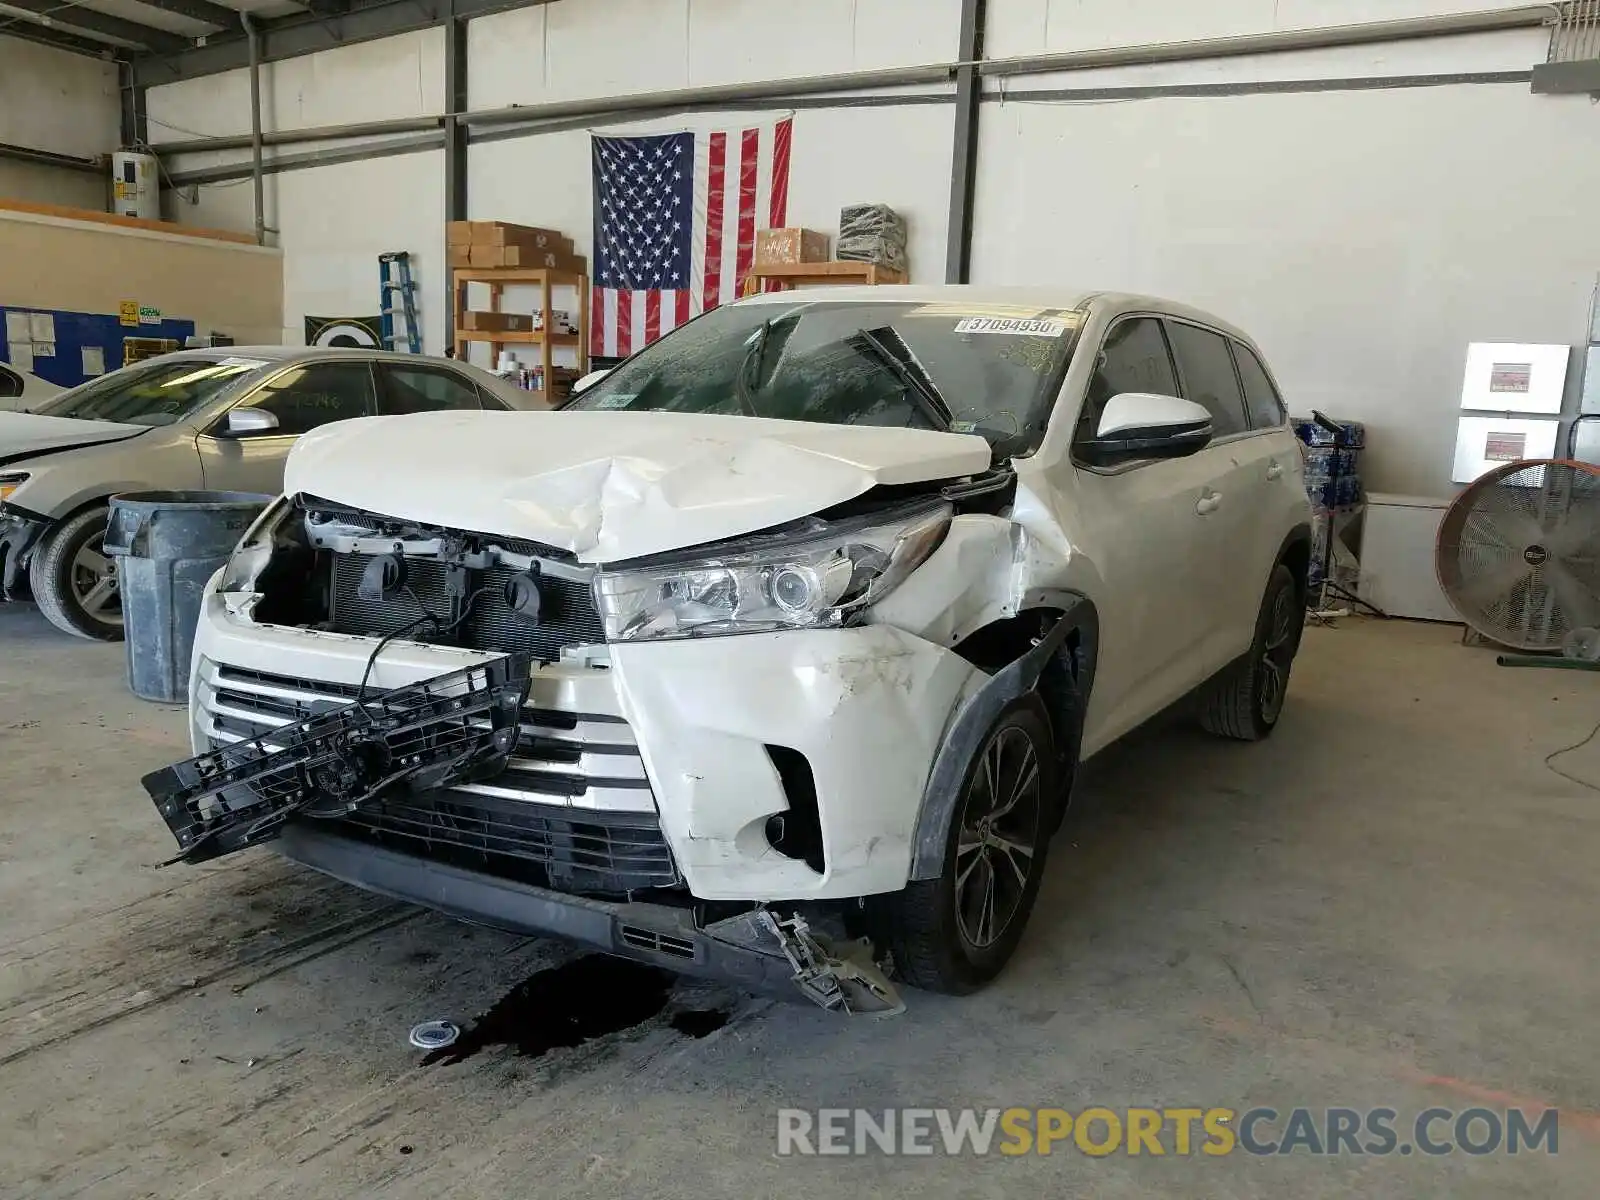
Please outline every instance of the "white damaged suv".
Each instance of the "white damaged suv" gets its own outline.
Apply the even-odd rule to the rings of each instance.
[[[1302,627],[1310,538],[1300,453],[1272,378],[1247,335],[1204,313],[1149,297],[956,287],[887,287],[767,294],[707,313],[628,360],[556,413],[441,412],[326,426],[301,438],[287,464],[286,495],[263,516],[207,590],[194,646],[191,718],[196,757],[144,781],[190,862],[271,840],[283,854],[360,886],[513,931],[559,934],[646,962],[759,986],[796,984],[821,1003],[856,1009],[892,1001],[887,975],[929,989],[965,992],[995,977],[1019,942],[1080,762],[1190,692],[1208,729],[1249,741],[1277,723]]]

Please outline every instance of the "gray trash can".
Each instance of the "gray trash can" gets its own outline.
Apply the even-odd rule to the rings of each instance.
[[[212,574],[224,564],[244,531],[274,498],[260,494],[214,491],[154,491],[113,496],[104,541],[104,552],[116,558],[123,610],[128,682],[135,695],[151,700],[176,703],[186,700],[190,660],[203,589]]]

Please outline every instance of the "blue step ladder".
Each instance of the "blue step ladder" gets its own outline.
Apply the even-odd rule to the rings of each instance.
[[[383,252],[379,255],[380,274],[380,315],[382,348],[392,351],[400,350],[394,321],[397,315],[404,316],[406,346],[411,354],[421,354],[421,342],[415,307],[415,283],[412,276],[409,251]]]

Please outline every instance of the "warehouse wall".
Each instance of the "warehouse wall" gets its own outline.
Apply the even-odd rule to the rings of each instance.
[[[379,307],[377,254],[391,250],[409,250],[418,281],[419,320],[427,353],[443,352],[443,151],[434,151],[268,175],[265,180],[265,219],[284,255],[281,338],[291,345],[303,341],[304,317],[374,315]],[[443,30],[434,29],[269,64],[262,69],[263,128],[269,131],[440,114],[443,109]],[[152,143],[250,132],[248,71],[234,71],[150,89],[147,104]],[[167,192],[164,215],[181,223],[236,230],[253,229],[253,195],[249,180]],[[249,159],[247,152],[185,156],[168,162],[173,170]],[[335,150],[344,143],[330,141],[318,147]]]
[[[1583,341],[1600,233],[1588,216],[1600,163],[1590,152],[1600,115],[1586,99],[1532,97],[1526,81],[1488,82],[1483,74],[1527,71],[1547,54],[1547,33],[1537,29],[1366,47],[1011,78],[992,83],[983,116],[974,235],[975,281],[1155,291],[1213,308],[1257,333],[1298,409],[1321,407],[1373,426],[1368,479],[1377,490],[1445,493],[1461,367],[1469,340]],[[820,0],[801,6],[758,0],[563,0],[470,23],[471,109],[942,61],[955,58],[959,0]],[[426,345],[438,350],[442,333],[440,156],[433,152],[268,177],[268,219],[286,247],[285,334],[297,339],[302,313],[370,311],[377,249],[411,249],[419,261]],[[942,279],[953,108],[948,105],[801,109],[796,115],[791,220],[832,230],[842,203],[884,199],[910,218],[914,278]],[[1490,0],[990,0],[989,57],[1194,39],[1507,7]],[[437,30],[269,66],[267,129],[442,112],[443,34]],[[588,128],[506,140],[476,138],[469,151],[470,215],[557,226],[590,249]],[[234,134],[248,129],[247,81],[243,71],[151,90],[152,130]],[[251,191],[246,183],[201,189],[185,220],[249,229]],[[755,113],[725,111],[606,128],[723,127],[759,119]],[[1225,94],[1131,96],[1122,90],[1198,87]],[[1030,100],[1029,92],[1096,92]]]
[[[31,213],[0,208],[0,304],[114,315],[125,300],[155,306],[169,317],[194,319],[198,332],[216,331],[230,334],[241,344],[275,343],[281,321],[282,257],[276,250],[195,236],[116,226],[100,221],[66,219],[51,213]]]
[[[1590,217],[1600,164],[1593,152],[1600,116],[1588,98],[1535,97],[1527,82],[1252,95],[1026,102],[1025,91],[1187,84],[1274,84],[1382,77],[1526,70],[1546,57],[1548,34],[1531,30],[1361,48],[1007,80],[1008,101],[985,106],[974,256],[977,282],[1062,282],[1171,295],[1212,309],[1256,334],[1299,412],[1315,408],[1369,423],[1368,482],[1374,490],[1447,495],[1461,377],[1468,341],[1506,340],[1582,344],[1600,256],[1600,231]],[[1205,5],[1107,0],[992,0],[992,54],[1014,54],[1231,34],[1480,7],[1457,0],[1336,4],[1326,0],[1223,0]]]
[[[120,118],[116,67],[111,63],[0,35],[0,143],[79,157],[105,155],[117,148]],[[109,165],[101,176],[62,168],[0,158],[0,198],[105,210],[108,198]]]
[[[764,0],[610,0],[606,3],[558,3],[486,17],[469,25],[471,109],[821,75],[951,60],[955,55],[959,0],[819,0],[803,5],[777,5]],[[888,202],[908,217],[912,273],[918,281],[942,279],[954,109],[943,106],[803,109],[795,113],[789,221],[833,233],[841,206],[866,200]],[[554,226],[572,235],[586,254],[591,240],[589,129],[508,141],[475,144],[469,153],[471,214]],[[665,121],[631,121],[603,127],[606,132],[743,127],[785,114],[779,112],[698,113]],[[618,37],[618,29],[650,30],[648,36]]]
[[[1501,10],[1513,6],[1502,0],[1202,0],[989,0],[985,53],[989,57],[1169,42],[1460,13]]]
[[[955,52],[959,0],[821,0],[805,6],[775,6],[763,0],[564,0],[471,21],[468,29],[473,109],[948,60]],[[284,339],[299,341],[302,316],[368,313],[376,303],[376,253],[381,249],[410,249],[418,269],[425,349],[443,349],[443,170],[440,152],[431,152],[267,176],[266,214],[285,251]],[[920,279],[942,279],[953,115],[948,106],[806,110],[796,113],[791,176],[790,220],[832,231],[844,203],[883,200],[905,212],[911,227],[913,274]],[[298,58],[263,68],[265,130],[436,114],[443,111],[443,32],[433,30]],[[553,226],[570,234],[587,256],[591,239],[589,130],[575,129],[513,140],[474,142],[469,151],[469,215]],[[148,105],[153,142],[243,133],[249,130],[248,73],[237,71],[150,89]],[[251,229],[252,203],[248,181],[199,188],[197,204],[169,193],[167,215],[179,221],[228,229]],[[665,122],[630,122],[608,129],[729,128],[782,114],[704,113]],[[173,169],[242,160],[240,153],[185,156]],[[874,146],[870,155],[853,153],[864,137]]]

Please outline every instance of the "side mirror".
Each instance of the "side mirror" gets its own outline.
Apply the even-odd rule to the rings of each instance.
[[[592,386],[609,374],[609,370],[594,370],[581,377],[572,385],[571,394],[575,396]]]
[[[1092,465],[1106,466],[1142,459],[1174,459],[1192,455],[1209,444],[1213,431],[1210,412],[1203,406],[1178,397],[1148,393],[1123,393],[1113,397],[1104,408],[1096,434],[1080,450],[1081,456]]]
[[[236,438],[271,432],[279,428],[279,420],[272,412],[259,408],[233,408],[227,415],[225,426],[225,436]]]

